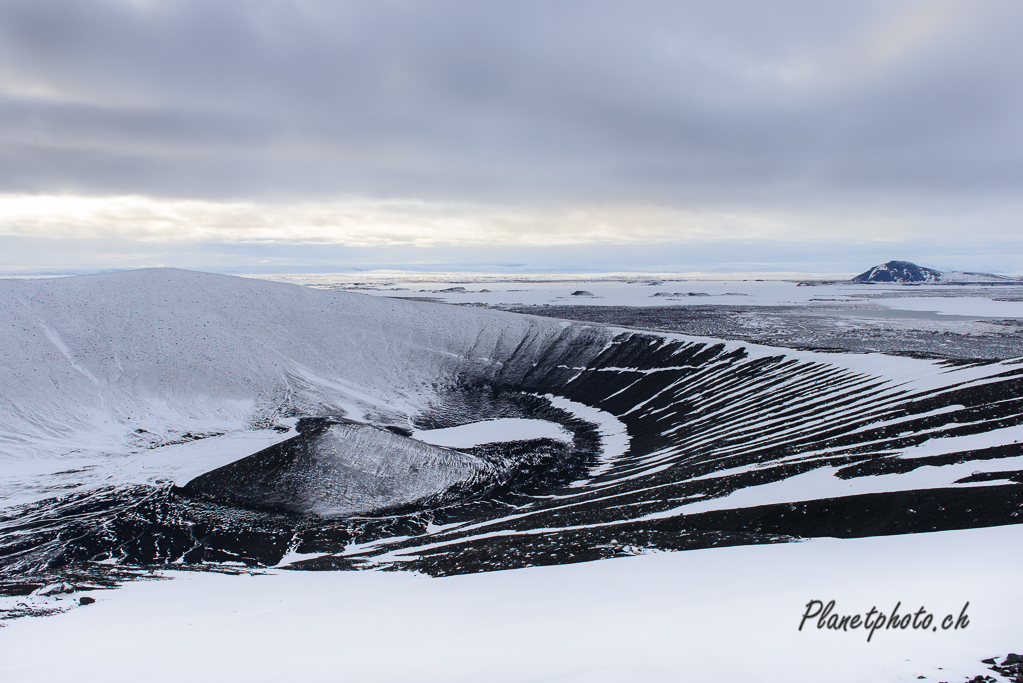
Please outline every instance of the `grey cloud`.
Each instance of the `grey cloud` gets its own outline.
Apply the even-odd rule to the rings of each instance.
[[[523,202],[651,201],[678,205],[887,203],[911,207],[917,203],[1013,201],[1023,177],[1023,46],[1014,32],[1023,16],[1018,2],[716,2],[362,2],[218,0],[8,0],[0,8],[0,186],[9,191],[136,192],[171,196],[234,197],[362,195]]]

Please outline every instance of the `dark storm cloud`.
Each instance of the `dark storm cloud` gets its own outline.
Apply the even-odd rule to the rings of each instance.
[[[248,0],[9,0],[0,5],[0,186],[7,192],[135,193],[212,198],[318,197],[344,195],[495,201],[643,201],[683,205],[864,202],[890,203],[1010,200],[1023,180],[1023,43],[1018,37],[1023,5],[1007,0],[988,2],[584,2],[344,2]]]

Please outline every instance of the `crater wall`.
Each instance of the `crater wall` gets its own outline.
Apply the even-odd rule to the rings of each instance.
[[[13,571],[39,571],[105,560],[133,564],[234,561],[308,569],[390,566],[443,574],[583,560],[642,552],[782,541],[817,535],[860,537],[1023,522],[1023,366],[1017,361],[964,365],[872,355],[799,352],[704,339],[647,334],[478,309],[380,299],[178,271],[148,271],[57,283],[6,285],[12,305],[28,309],[3,344],[28,344],[28,360],[7,366],[3,426],[7,457],[60,447],[62,434],[106,433],[108,445],[123,447],[135,418],[159,430],[164,419],[184,425],[270,424],[286,416],[345,418],[407,434],[411,428],[448,426],[496,416],[550,419],[575,434],[571,447],[547,442],[503,443],[442,457],[401,435],[372,428],[384,470],[389,456],[428,464],[429,475],[386,475],[402,505],[348,506],[357,477],[326,485],[338,463],[295,451],[247,458],[246,470],[200,476],[191,486],[125,485],[71,494],[8,510],[0,523],[0,563]],[[560,398],[604,412],[624,424],[629,442],[624,453],[603,461],[600,425],[557,406]],[[111,309],[73,315],[84,299],[105,301]],[[163,314],[147,301],[172,290],[176,298]],[[321,514],[312,500],[332,499],[336,514]],[[34,362],[47,373],[46,380],[28,374]],[[359,441],[338,432],[338,445]],[[200,339],[199,325],[214,329]]]

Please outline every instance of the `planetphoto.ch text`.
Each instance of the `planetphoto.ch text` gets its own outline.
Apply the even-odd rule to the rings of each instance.
[[[940,630],[952,630],[965,629],[969,624],[969,617],[967,613],[969,602],[965,603],[957,618],[952,612],[945,615],[940,621],[936,621],[936,615],[930,612],[922,605],[916,612],[901,612],[901,601],[887,614],[872,606],[869,611],[862,614],[841,614],[835,610],[836,602],[832,599],[826,603],[817,599],[812,599],[807,604],[797,630],[802,631],[808,622],[821,630],[847,631],[862,629],[866,634],[869,643],[877,630],[905,630],[910,629],[936,632]]]

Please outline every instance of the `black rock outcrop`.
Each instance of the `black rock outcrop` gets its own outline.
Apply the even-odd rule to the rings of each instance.
[[[182,490],[185,495],[247,508],[331,517],[397,507],[425,499],[440,497],[460,486],[469,486],[494,475],[494,467],[472,455],[430,445],[384,429],[342,420],[326,420],[315,426],[305,425],[300,435],[191,480]]]
[[[938,270],[922,267],[910,262],[893,260],[883,264],[876,266],[865,272],[852,278],[852,282],[867,283],[908,283],[941,282],[944,274]]]

